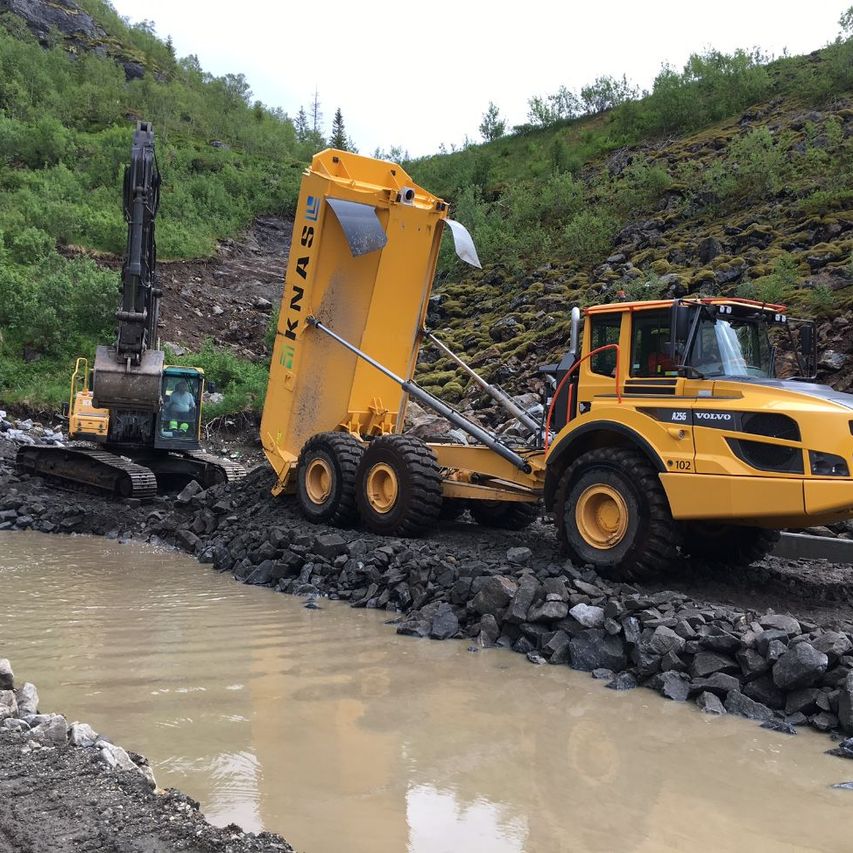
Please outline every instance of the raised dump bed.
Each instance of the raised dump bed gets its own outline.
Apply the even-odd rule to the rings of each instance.
[[[358,482],[366,487],[369,503],[381,518],[383,531],[414,532],[414,528],[391,523],[400,491],[408,488],[392,460],[387,460],[367,479],[356,480],[356,469],[368,444],[404,455],[420,474],[428,467],[430,484],[412,484],[411,489],[431,496],[427,516],[438,515],[442,493],[458,498],[465,489],[496,499],[501,496],[459,475],[460,464],[505,476],[521,485],[510,499],[535,501],[529,463],[410,382],[417,360],[443,229],[450,226],[459,257],[479,266],[471,238],[462,226],[448,219],[446,203],[417,185],[399,165],[347,152],[328,150],[315,156],[302,181],[261,426],[262,447],[278,476],[276,491],[296,491],[308,517],[341,523],[354,514]],[[401,432],[408,396],[412,395],[472,434],[480,447],[426,446],[413,440],[370,441]]]

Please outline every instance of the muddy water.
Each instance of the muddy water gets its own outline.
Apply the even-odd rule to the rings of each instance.
[[[323,610],[306,610],[299,599],[243,586],[183,556],[93,539],[0,532],[0,652],[11,659],[19,676],[39,685],[43,708],[87,721],[123,745],[149,756],[161,786],[177,786],[199,800],[211,821],[280,831],[301,851],[484,851],[645,850],[836,850],[849,849],[853,820],[853,791],[829,789],[831,783],[853,779],[853,762],[824,756],[829,741],[811,732],[788,738],[739,719],[713,719],[639,689],[621,695],[566,667],[532,666],[520,656],[497,650],[469,653],[464,642],[437,643],[398,637],[383,622],[387,615],[323,602]]]

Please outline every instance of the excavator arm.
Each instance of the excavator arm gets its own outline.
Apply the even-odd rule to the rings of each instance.
[[[125,218],[128,224],[127,244],[122,274],[122,300],[116,315],[118,323],[116,354],[121,361],[129,357],[133,365],[139,364],[144,351],[155,346],[161,292],[156,283],[156,262],[155,219],[159,205],[160,177],[154,150],[154,133],[149,123],[139,121],[133,140],[130,164],[125,168],[123,204]]]
[[[94,364],[93,403],[96,407],[151,412],[159,409],[164,354],[155,348],[161,295],[156,278],[155,218],[159,204],[160,178],[155,155],[153,129],[148,122],[139,122],[133,138],[130,164],[125,168],[123,208],[128,228],[123,268],[121,302],[116,313],[117,333],[115,346],[98,346]]]

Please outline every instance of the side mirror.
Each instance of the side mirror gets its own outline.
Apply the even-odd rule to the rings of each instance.
[[[815,327],[812,322],[808,322],[799,327],[799,338],[800,358],[804,374],[806,378],[812,379],[816,377],[817,369],[817,339]]]
[[[799,328],[799,344],[802,354],[808,356],[814,352],[815,344],[815,331],[814,326],[810,323],[806,323]]]

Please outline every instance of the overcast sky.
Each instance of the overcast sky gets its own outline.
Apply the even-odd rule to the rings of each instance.
[[[307,110],[317,87],[327,135],[335,109],[341,107],[347,131],[362,153],[399,146],[416,156],[435,152],[441,143],[461,145],[466,136],[479,142],[478,126],[490,100],[496,102],[509,126],[526,122],[528,97],[553,92],[562,84],[574,90],[601,74],[622,75],[647,88],[664,61],[681,68],[690,53],[712,47],[724,51],[757,46],[773,54],[811,52],[836,37],[839,17],[853,0],[721,0],[699,3],[694,0],[615,0],[577,3],[572,0],[532,0],[510,3],[458,0],[448,3],[317,0],[274,2],[267,0],[112,0],[118,11],[133,21],[153,20],[160,37],[172,36],[178,56],[196,53],[204,69],[216,75],[244,72],[257,99],[295,115],[301,104]]]

